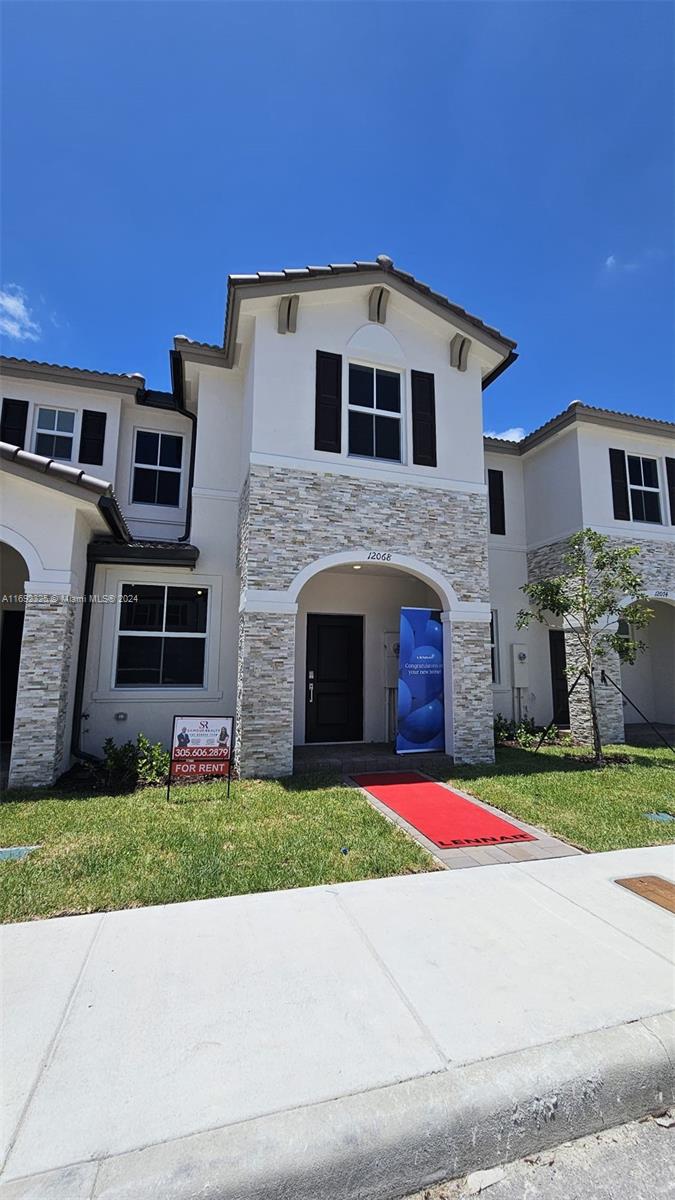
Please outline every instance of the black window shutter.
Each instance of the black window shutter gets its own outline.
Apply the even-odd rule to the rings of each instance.
[[[413,451],[413,464],[436,467],[437,463],[436,446],[435,393],[434,374],[412,370],[411,375]]]
[[[665,458],[667,478],[667,483],[669,498],[670,516],[671,524],[675,525],[675,458]]]
[[[609,454],[614,518],[620,520],[630,520],[630,515],[625,454],[623,450],[610,449]]]
[[[21,449],[25,449],[25,441],[28,411],[29,405],[27,401],[9,398],[3,398],[2,413],[0,425],[0,440],[17,446]]]
[[[103,460],[106,420],[106,413],[84,409],[82,416],[79,456],[78,462],[101,465]]]
[[[315,450],[339,453],[341,449],[342,398],[342,356],[333,353],[317,351],[316,358]]]
[[[502,535],[506,534],[505,519],[504,490],[503,471],[496,469],[488,469],[489,528],[491,533]]]

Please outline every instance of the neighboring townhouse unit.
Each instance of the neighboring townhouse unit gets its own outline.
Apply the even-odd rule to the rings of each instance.
[[[566,539],[574,532],[588,526],[624,545],[640,546],[638,565],[655,617],[638,636],[648,647],[633,666],[620,665],[616,655],[609,655],[605,670],[640,709],[626,703],[612,686],[598,688],[601,731],[607,740],[624,741],[624,722],[640,724],[643,715],[655,723],[675,724],[675,424],[591,407],[575,401],[569,408],[516,444],[485,438],[485,461],[490,490],[490,589],[499,642],[494,682],[495,708],[510,717],[526,711],[542,724],[554,717],[584,739],[590,737],[589,712],[582,688],[567,702],[568,683],[573,683],[577,653],[575,635],[535,625],[525,635],[515,632],[516,612],[525,605],[520,589],[525,582],[561,572]],[[520,642],[528,658],[522,681],[514,661]]]
[[[564,696],[565,635],[536,628],[520,634],[514,626],[525,580],[559,562],[562,539],[588,524],[642,546],[641,562],[657,614],[648,632],[650,652],[637,667],[612,672],[637,691],[651,720],[674,721],[675,425],[574,406],[517,445],[483,438],[481,392],[515,360],[515,343],[381,257],[374,261],[230,277],[222,347],[174,338],[171,393],[147,390],[141,376],[114,375],[3,358],[1,547],[2,589],[3,744],[11,743],[10,784],[48,784],[79,756],[98,755],[107,736],[122,741],[140,732],[168,744],[173,713],[215,715],[236,711],[236,757],[242,775],[283,775],[292,771],[294,746],[316,743],[391,741],[396,723],[396,650],[401,607],[430,607],[443,613],[445,750],[459,762],[491,762],[493,713],[529,714],[544,723]],[[621,706],[603,694],[603,721],[613,737],[623,737]],[[572,726],[582,732],[587,717],[582,702],[569,714]]]

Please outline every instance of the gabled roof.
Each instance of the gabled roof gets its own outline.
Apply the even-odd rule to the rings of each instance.
[[[584,404],[580,401],[573,401],[567,409],[553,417],[518,442],[509,441],[497,438],[485,437],[484,442],[486,450],[509,454],[521,455],[560,431],[576,423],[591,423],[609,426],[615,429],[626,429],[636,432],[659,434],[675,438],[675,423],[661,419],[629,414]]]
[[[231,274],[228,278],[228,291],[224,335],[224,347],[227,366],[233,366],[239,306],[241,300],[251,295],[264,296],[286,294],[289,290],[295,293],[329,287],[385,283],[418,302],[489,347],[513,361],[516,342],[507,337],[410,274],[394,266],[392,259],[385,255],[379,255],[376,260],[298,268],[287,268],[277,271],[260,271],[253,274]]]

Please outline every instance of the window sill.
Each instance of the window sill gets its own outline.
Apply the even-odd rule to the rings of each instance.
[[[160,703],[175,702],[179,700],[212,702],[223,699],[223,690],[211,691],[203,688],[185,687],[183,688],[163,688],[113,689],[106,691],[97,691],[92,694],[92,701],[101,701],[122,702],[126,704],[155,702]]]
[[[382,458],[375,456],[358,455],[348,452],[346,456],[348,460],[364,463],[373,464],[373,463],[382,464],[389,466],[403,466],[408,465],[401,459],[398,460]]]

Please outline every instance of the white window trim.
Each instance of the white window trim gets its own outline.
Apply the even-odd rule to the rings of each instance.
[[[346,368],[343,372],[343,433],[344,457],[351,461],[393,468],[407,465],[407,420],[406,387],[407,373],[403,366],[371,361],[349,356],[346,360]],[[373,416],[378,415],[398,420],[400,424],[400,460],[380,458],[375,455],[360,455],[349,451],[349,414],[351,410]],[[400,413],[395,413],[351,404],[349,392],[349,368],[352,365],[364,367],[374,372],[381,371],[398,375],[400,383]]]
[[[661,459],[654,455],[638,453],[628,450],[624,451],[626,475],[629,497],[630,518],[632,523],[639,526],[662,526],[664,522],[664,498],[662,484],[662,478]],[[650,493],[658,495],[660,519],[656,521],[648,521],[635,518],[633,508],[633,490]],[[629,458],[636,458],[640,461],[642,477],[644,477],[642,463],[646,460],[654,463],[656,468],[657,483],[655,487],[642,484],[638,485],[631,483],[630,478]]]
[[[54,459],[54,461],[72,464],[79,462],[76,450],[76,439],[79,434],[79,420],[80,414],[79,410],[51,402],[36,402],[34,406],[32,440],[33,453],[40,453],[36,448],[37,438],[39,433],[51,436],[59,436],[71,438],[71,457],[67,459]],[[46,430],[38,428],[39,416],[40,412],[45,410],[57,412],[73,413],[73,432],[64,432],[56,430]]]
[[[184,493],[185,479],[184,472],[186,440],[184,434],[178,431],[163,429],[155,429],[145,426],[135,426],[133,432],[131,466],[129,485],[129,503],[137,511],[145,508],[154,514],[158,511],[174,514],[184,507]],[[170,505],[133,500],[135,468],[165,472],[179,475],[179,497],[176,505]],[[162,465],[136,462],[136,455],[137,437],[139,433],[155,434],[160,438],[160,447],[162,435],[179,438],[182,444],[180,468],[167,467]]]
[[[494,677],[492,681],[493,686],[498,687],[501,682],[500,653],[499,626],[498,613],[498,609],[491,609],[491,640],[490,644],[491,650],[491,656],[494,660]]]
[[[147,693],[151,696],[158,694],[164,696],[168,693],[179,695],[190,693],[202,694],[208,690],[209,666],[209,642],[213,593],[212,589],[209,585],[190,580],[173,580],[169,582],[161,580],[132,580],[127,577],[117,583],[115,612],[116,616],[114,639],[111,690],[115,695],[126,694],[135,696],[139,693]],[[185,638],[198,639],[204,641],[204,671],[202,685],[189,684],[184,686],[156,684],[142,684],[136,687],[127,684],[117,685],[116,680],[120,637],[136,637],[171,638]],[[166,595],[168,588],[177,587],[197,590],[201,589],[207,592],[207,613],[206,628],[203,633],[174,632],[137,630],[121,630],[120,623],[122,608],[122,596],[125,585],[132,587],[152,586],[164,588],[165,595],[164,608],[164,623],[166,619]]]

